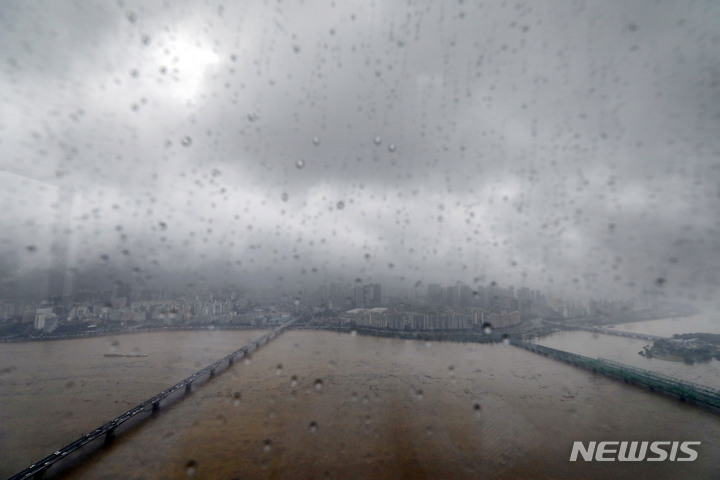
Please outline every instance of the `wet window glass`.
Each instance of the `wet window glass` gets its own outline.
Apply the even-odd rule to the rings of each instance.
[[[14,0],[0,6],[0,478],[530,478],[715,478],[720,467],[720,135],[720,5],[714,2],[301,1],[221,2],[87,2]]]

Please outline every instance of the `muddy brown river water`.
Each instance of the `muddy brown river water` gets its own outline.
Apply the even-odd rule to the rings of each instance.
[[[186,398],[162,410],[160,414],[122,436],[69,472],[66,478],[105,479],[366,478],[719,478],[720,470],[720,415],[602,377],[510,346],[408,341],[317,331],[287,331],[254,354],[249,363],[238,362]],[[147,343],[137,335],[119,337],[122,346],[138,342],[140,352],[154,351],[148,358],[102,359],[100,350],[108,350],[109,338],[22,345],[44,351],[45,364],[35,364],[35,380],[8,385],[9,378],[19,375],[19,369],[2,375],[3,439],[3,473],[11,474],[61,445],[49,442],[33,443],[37,434],[22,427],[32,420],[32,410],[65,417],[57,428],[72,437],[109,419],[102,411],[117,402],[135,403],[171,384],[152,376],[140,383],[115,379],[147,368],[172,378],[170,370],[180,368],[172,381],[240,346],[251,332],[168,332],[148,335]],[[696,462],[568,462],[572,443],[577,440],[701,440]],[[60,363],[66,372],[85,362],[73,358],[92,349],[84,343],[95,345],[90,362],[75,376],[48,373]],[[105,360],[127,361],[113,370],[113,377],[102,374]],[[81,400],[80,412],[66,400],[70,394]],[[165,349],[171,353],[169,362],[158,355]],[[52,359],[59,355],[65,363]],[[40,386],[49,382],[54,388]]]

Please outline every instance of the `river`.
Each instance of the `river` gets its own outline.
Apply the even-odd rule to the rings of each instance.
[[[708,362],[689,365],[679,362],[644,357],[639,354],[643,346],[653,344],[649,341],[602,334],[596,334],[584,331],[562,331],[537,340],[538,344],[587,356],[605,358],[715,388],[720,390],[720,361],[714,359]],[[715,313],[702,313],[693,316],[614,325],[613,329],[668,337],[677,333],[720,333],[720,321]]]
[[[162,410],[158,416],[117,438],[116,442],[67,473],[72,479],[279,478],[629,478],[716,478],[720,467],[720,416],[664,396],[654,394],[503,344],[431,343],[317,331],[287,331],[254,354],[250,363],[238,362],[180,402]],[[170,384],[150,376],[143,382],[116,385],[97,365],[109,360],[125,362],[121,376],[145,369],[134,362],[156,362],[152,368],[158,372],[179,367],[174,360],[185,362],[181,375],[168,375],[174,379],[242,345],[246,332],[162,332],[145,343],[141,335],[121,337],[121,346],[156,353],[145,358],[96,358],[113,345],[111,339],[85,339],[62,342],[0,345],[3,356],[8,348],[23,349],[25,357],[12,356],[19,369],[3,374],[0,389],[3,405],[14,405],[2,417],[4,454],[2,474],[10,474],[61,445],[49,442],[30,446],[37,436],[15,431],[35,422],[34,413],[72,416],[54,425],[56,437],[72,437],[107,420],[101,410],[118,414],[115,399],[132,404]],[[697,462],[622,463],[568,462],[572,442],[579,440],[699,440]],[[589,340],[563,333],[565,345]],[[44,392],[43,403],[27,403],[37,392]],[[174,352],[163,357],[156,350],[162,345]],[[68,399],[83,400],[79,411]],[[84,410],[95,412],[93,420],[87,420]],[[54,372],[55,368],[78,375]]]

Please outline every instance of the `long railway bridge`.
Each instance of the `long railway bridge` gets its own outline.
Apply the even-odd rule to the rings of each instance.
[[[176,392],[190,393],[194,383],[204,378],[211,378],[223,367],[228,367],[233,365],[236,358],[242,358],[264,345],[293,324],[298,319],[293,319],[277,327],[175,384],[163,391],[141,403],[89,433],[59,449],[53,453],[34,463],[22,471],[12,476],[8,480],[41,479],[45,477],[52,466],[70,459],[70,455],[100,438],[104,439],[104,443],[110,443],[115,437],[120,426],[134,418],[141,422],[159,411],[162,403],[169,404],[177,398]],[[144,417],[137,417],[144,413],[150,413]],[[58,464],[56,468],[63,466]]]
[[[641,333],[623,331],[597,326],[570,325],[566,324],[545,321],[544,323],[547,325],[565,330],[580,330],[595,333],[625,337],[626,338],[632,338],[653,341],[665,338],[664,337]]]
[[[646,387],[651,391],[662,393],[677,397],[681,400],[716,409],[720,409],[720,391],[709,387],[627,365],[607,359],[589,357],[547,347],[516,339],[510,339],[511,344],[529,351],[598,373],[636,385]]]

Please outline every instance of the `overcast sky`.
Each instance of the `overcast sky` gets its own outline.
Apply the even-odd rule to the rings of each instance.
[[[278,1],[259,2],[128,2],[4,1],[0,6],[0,264],[7,290],[34,271],[48,271],[58,230],[68,230],[68,266],[114,279],[210,283],[255,282],[260,275],[291,291],[334,280],[399,282],[410,287],[431,282],[525,286],[581,297],[632,296],[647,288],[659,288],[671,295],[713,298],[720,284],[720,2],[608,2]]]

